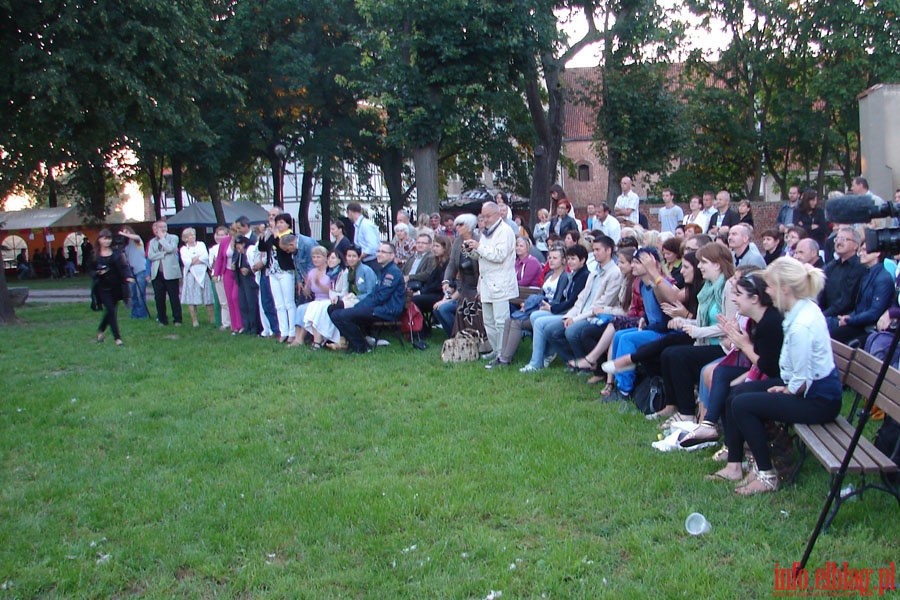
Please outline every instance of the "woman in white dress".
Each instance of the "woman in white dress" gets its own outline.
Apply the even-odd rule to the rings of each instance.
[[[189,227],[183,230],[181,238],[184,243],[180,250],[181,261],[184,266],[183,277],[183,285],[181,293],[181,303],[188,306],[193,327],[199,327],[197,305],[205,305],[210,323],[215,326],[214,300],[211,282],[208,273],[210,266],[208,250],[204,243],[197,241],[195,229]]]
[[[314,340],[311,348],[316,349],[321,348],[325,342],[338,342],[341,334],[332,321],[327,311],[328,307],[340,300],[348,290],[347,270],[341,268],[342,258],[338,252],[333,250],[327,255],[326,272],[331,283],[328,300],[316,300],[308,304],[301,326],[308,331],[312,333]]]

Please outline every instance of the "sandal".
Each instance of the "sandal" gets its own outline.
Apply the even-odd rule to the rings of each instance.
[[[583,370],[596,371],[596,363],[592,363],[586,358],[580,358],[568,361],[569,366],[579,369]]]
[[[665,420],[659,427],[660,430],[665,430],[670,428],[674,423],[686,421],[690,422],[694,422],[694,417],[691,415],[684,415],[678,412],[675,412]]]
[[[99,343],[103,342],[105,339],[103,333],[98,333],[96,338],[96,342]]]
[[[777,491],[780,486],[780,480],[776,470],[773,469],[765,471],[757,471],[753,480],[742,486],[735,488],[735,493],[742,496],[749,496]]]
[[[645,416],[646,420],[657,420],[664,417],[668,417],[672,415],[675,411],[675,405],[667,405],[661,410],[651,414]]]
[[[710,474],[704,476],[704,480],[711,481],[725,481],[733,483],[739,481],[743,479],[743,472],[736,478],[728,477],[725,473],[726,469],[722,469],[714,473]]]
[[[615,384],[611,384],[607,383],[606,387],[600,392],[601,396],[607,397],[611,396],[616,393],[616,389]]]
[[[116,339],[115,341],[115,345],[118,346],[123,346],[124,344],[124,343],[122,339]]]
[[[316,350],[322,349],[325,345],[321,342],[315,342],[314,340],[310,346],[311,349]]]
[[[711,460],[715,462],[726,462],[728,457],[728,447],[724,445],[711,456]]]
[[[682,448],[689,448],[700,444],[718,441],[719,435],[715,423],[703,420],[698,427],[686,435],[679,443]]]

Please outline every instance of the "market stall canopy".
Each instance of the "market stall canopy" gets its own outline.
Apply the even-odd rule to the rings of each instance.
[[[39,229],[57,227],[71,227],[78,228],[84,225],[83,218],[78,213],[77,209],[73,207],[59,207],[55,208],[29,209],[28,210],[0,212],[0,226],[4,230],[9,231]]]
[[[470,212],[476,214],[480,212],[482,204],[486,201],[493,200],[500,190],[490,189],[483,186],[482,187],[464,192],[458,196],[451,197],[441,203],[441,209],[445,209],[454,212]],[[509,195],[509,203],[513,209],[526,210],[529,208],[529,199],[514,194]]]
[[[0,211],[0,229],[5,231],[28,230],[34,230],[48,228],[67,228],[78,229],[89,226],[79,213],[76,207],[58,207],[54,208],[42,208],[13,211]],[[106,219],[106,224],[120,224],[125,222],[124,215],[120,212],[112,212]]]
[[[167,225],[171,227],[194,227],[217,226],[217,222],[211,202],[195,202],[173,216],[167,219]],[[257,204],[251,202],[241,201],[232,202],[224,201],[222,203],[225,220],[227,224],[233,223],[239,216],[246,216],[251,224],[268,223],[268,211]]]

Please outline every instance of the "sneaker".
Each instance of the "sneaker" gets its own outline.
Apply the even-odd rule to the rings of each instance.
[[[548,368],[557,357],[557,356],[556,352],[544,358],[543,364],[544,368]]]
[[[617,368],[614,361],[606,361],[601,365],[601,369],[606,373],[611,374],[622,373],[635,370],[636,366],[633,364],[623,367]]]
[[[496,367],[498,368],[503,367],[507,367],[511,363],[503,362],[498,356],[485,365],[486,370],[490,370]]]
[[[365,336],[365,340],[368,345],[368,346],[373,347],[376,345],[376,341],[374,337],[370,336]]]
[[[488,361],[492,361],[497,358],[499,357],[498,353],[492,351],[492,352],[481,354],[480,357],[483,360]]]
[[[530,364],[527,364],[523,367],[519,369],[520,373],[525,373],[536,372],[542,369],[540,369],[533,366],[529,363]]]
[[[390,341],[383,339],[378,339],[375,345],[381,347],[390,346]]]

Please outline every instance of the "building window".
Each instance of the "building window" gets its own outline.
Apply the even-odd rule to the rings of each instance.
[[[583,164],[578,166],[577,177],[579,182],[586,182],[591,180],[590,173],[590,169],[589,165]]]

